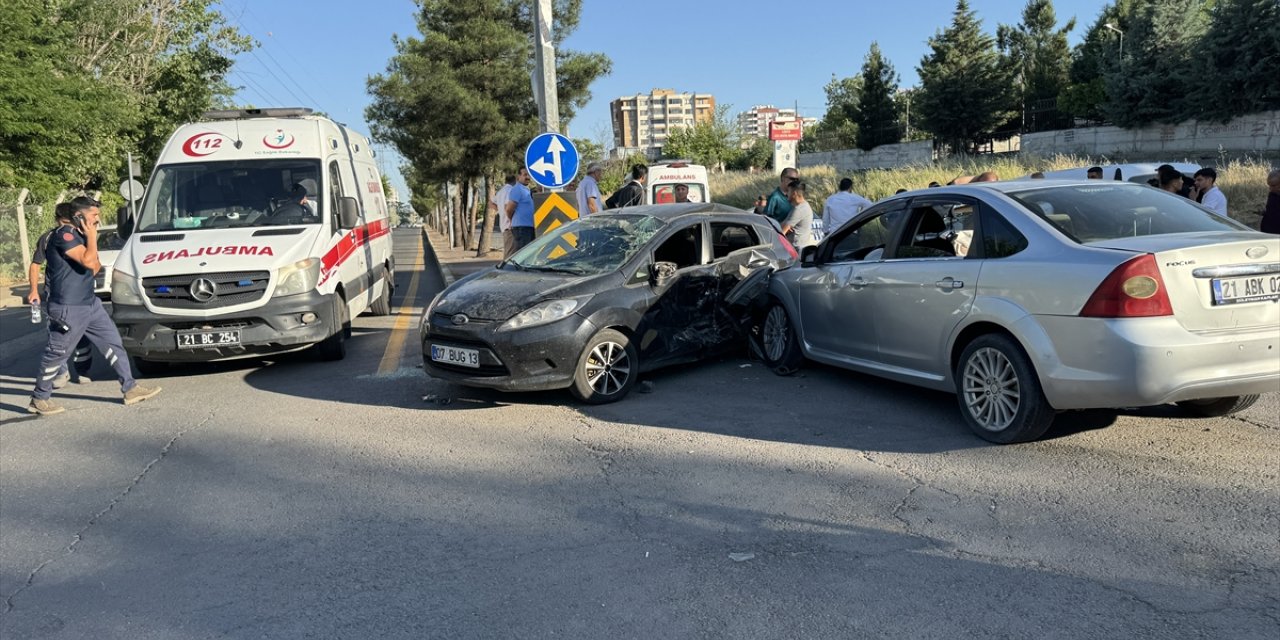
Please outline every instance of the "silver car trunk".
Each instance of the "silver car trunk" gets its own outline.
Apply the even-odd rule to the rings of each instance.
[[[1250,232],[1192,233],[1129,237],[1089,243],[1094,246],[1154,254],[1176,318],[1187,331],[1207,331],[1272,328],[1280,332],[1280,239]]]

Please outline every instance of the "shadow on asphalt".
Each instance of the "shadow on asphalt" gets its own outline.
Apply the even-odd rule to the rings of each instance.
[[[972,549],[1027,545],[1033,532],[1015,526],[948,539],[946,523],[929,523],[951,499],[928,488],[907,492],[903,477],[875,469],[797,470],[764,458],[734,468],[733,482],[714,482],[725,462],[711,452],[684,460],[676,477],[649,473],[627,480],[647,463],[624,450],[595,452],[609,460],[601,474],[562,473],[564,452],[492,436],[493,425],[463,432],[424,421],[419,430],[456,453],[431,464],[405,453],[397,425],[371,425],[372,437],[330,440],[335,432],[317,424],[315,439],[297,425],[289,436],[265,439],[221,424],[216,442],[185,440],[111,516],[87,531],[77,560],[63,553],[14,599],[4,625],[9,639],[44,637],[52,627],[66,637],[91,637],[104,628],[127,629],[130,637],[180,636],[446,638],[539,637],[675,637],[787,635],[781,626],[802,619],[805,637],[1043,637],[1065,637],[1176,636],[1193,629],[1206,637],[1240,637],[1241,631],[1269,628],[1265,610],[1240,607],[1229,615],[1168,616],[1225,597],[1228,586],[1176,579],[1190,572],[1173,566],[1158,579],[1133,569],[1141,553],[1108,572],[1057,557],[1039,561],[990,560]],[[58,488],[32,488],[4,514],[30,535],[56,535],[66,528],[38,506],[61,499]],[[1057,505],[1062,557],[1098,536],[1087,495]],[[94,457],[133,459],[129,452],[156,447],[153,439],[123,434],[106,441],[85,442]],[[511,458],[550,465],[537,481],[492,462]],[[867,514],[823,513],[823,503],[848,491]],[[1266,580],[1246,573],[1230,589],[1251,603]],[[1152,541],[1123,533],[1109,544],[1140,547]],[[999,615],[973,602],[1000,602]],[[298,461],[326,461],[298,473]],[[1203,558],[1230,564],[1226,552]],[[905,508],[886,513],[900,499]]]

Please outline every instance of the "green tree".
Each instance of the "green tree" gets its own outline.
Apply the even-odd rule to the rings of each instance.
[[[929,133],[919,126],[919,114],[913,111],[913,102],[918,102],[919,92],[917,88],[899,89],[893,97],[896,110],[900,114],[901,130],[903,131],[902,142],[925,140],[931,139]]]
[[[730,105],[718,105],[712,118],[698,123],[691,127],[675,130],[668,135],[662,149],[663,156],[669,158],[688,158],[699,164],[711,167],[726,168],[741,152],[737,128],[730,121],[728,115]]]
[[[1023,10],[1021,23],[1013,26],[1000,25],[997,30],[997,43],[1013,70],[1022,118],[1021,127],[1022,131],[1041,131],[1062,128],[1071,125],[1070,115],[1057,109],[1057,99],[1068,86],[1071,54],[1067,34],[1076,27],[1074,17],[1059,29],[1052,0],[1028,0]]]
[[[1008,121],[1013,113],[1012,80],[1010,70],[1001,60],[995,49],[993,38],[982,32],[980,22],[965,0],[958,0],[951,25],[930,38],[931,53],[923,58],[918,68],[921,84],[917,102],[922,126],[954,151],[972,151],[980,140]]]
[[[805,131],[804,137],[799,143],[799,152],[810,152],[849,149],[856,147],[857,137],[857,126],[854,119],[862,90],[862,77],[861,74],[839,79],[834,75],[824,89],[826,96],[826,112],[816,125]]]
[[[1068,84],[1059,95],[1059,108],[1073,117],[1096,123],[1106,122],[1105,104],[1107,100],[1105,75],[1119,64],[1120,56],[1119,48],[1120,34],[1112,30],[1108,25],[1122,32],[1129,28],[1136,0],[1118,0],[1113,4],[1103,7],[1097,18],[1085,32],[1082,41],[1072,50]]]
[[[1178,123],[1187,110],[1186,97],[1200,91],[1217,93],[1208,79],[1192,78],[1192,54],[1208,27],[1207,5],[1204,0],[1150,0],[1137,6],[1125,38],[1124,54],[1119,64],[1104,74],[1108,100],[1104,108],[1111,121],[1122,127],[1138,127],[1157,122]]]
[[[587,138],[573,138],[572,140],[578,152],[582,165],[582,170],[585,170],[586,164],[593,161],[602,160],[605,156],[605,150],[602,144]]]
[[[858,148],[868,151],[880,145],[898,143],[902,137],[897,106],[894,101],[898,86],[898,77],[891,64],[883,56],[877,42],[872,41],[861,71],[862,91],[852,118],[857,127],[856,139]]]
[[[1194,77],[1207,80],[1209,90],[1189,92],[1183,108],[1186,117],[1223,121],[1246,114],[1280,108],[1280,4],[1273,0],[1218,0],[1212,11],[1210,26],[1196,46],[1191,70]]]
[[[374,99],[366,111],[375,139],[392,143],[413,168],[414,187],[455,182],[462,186],[455,193],[472,194],[471,182],[514,169],[524,147],[539,129],[536,109],[529,81],[533,62],[529,3],[516,0],[420,0],[417,21],[421,37],[395,38],[396,52],[385,73],[370,77],[367,88]],[[557,52],[557,87],[562,125],[567,125],[578,108],[590,98],[588,86],[597,77],[608,72],[609,61],[600,54],[582,54],[562,49]],[[558,0],[553,31],[558,42],[577,26],[581,0]],[[463,198],[453,204],[467,216],[458,226],[458,236],[469,241],[479,203]]]

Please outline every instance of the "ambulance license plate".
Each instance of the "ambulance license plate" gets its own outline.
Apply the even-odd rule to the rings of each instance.
[[[437,362],[473,368],[479,368],[479,351],[474,349],[469,349],[438,345],[431,345],[431,359]]]
[[[184,332],[177,334],[177,347],[181,349],[195,349],[239,345],[241,341],[241,335],[239,330],[222,330],[220,331],[206,331]]]

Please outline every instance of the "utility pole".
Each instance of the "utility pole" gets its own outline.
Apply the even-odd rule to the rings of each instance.
[[[560,133],[558,102],[556,83],[555,49],[551,34],[552,22],[552,0],[534,0],[535,54],[534,91],[539,113],[541,132]]]

